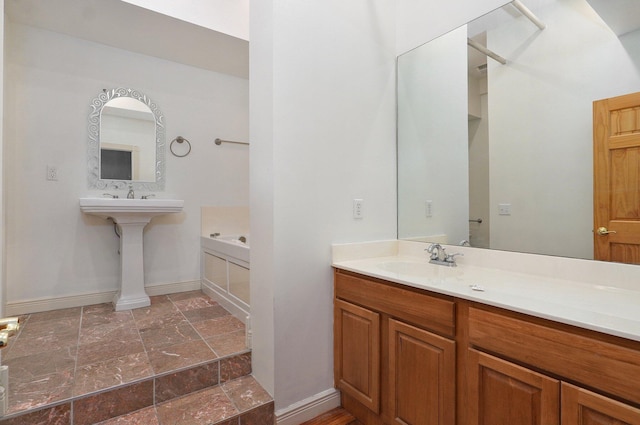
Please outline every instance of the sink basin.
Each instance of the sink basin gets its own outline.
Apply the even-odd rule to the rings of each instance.
[[[150,299],[145,290],[144,283],[143,228],[155,217],[161,215],[182,212],[184,200],[166,199],[129,199],[97,198],[80,198],[80,208],[83,213],[98,216],[105,219],[110,218],[117,224],[119,230],[120,248],[120,289],[113,302],[117,311],[150,306]]]
[[[453,277],[461,274],[460,269],[443,266],[431,264],[425,261],[425,262],[405,260],[399,260],[397,261],[385,261],[377,264],[377,267],[385,271],[413,277],[436,278]]]
[[[171,213],[177,213],[182,211],[184,201],[173,199],[142,199],[85,198],[80,198],[80,208],[85,213],[98,216],[105,218],[112,218],[117,222],[126,218],[130,219],[136,217],[140,219],[148,219],[147,221],[156,216]]]

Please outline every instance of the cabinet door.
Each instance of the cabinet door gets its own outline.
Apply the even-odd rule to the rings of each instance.
[[[392,423],[406,425],[454,425],[455,421],[455,342],[396,320],[389,319],[389,412]]]
[[[337,387],[354,398],[374,412],[379,414],[380,400],[380,317],[378,313],[369,310],[340,300],[335,300],[334,307],[334,344],[335,382]]]
[[[525,368],[470,348],[469,353],[468,376],[469,421],[469,425],[558,425],[560,414],[559,399],[560,388],[559,381]]]
[[[562,383],[562,425],[640,425],[640,410],[619,402],[566,383]]]

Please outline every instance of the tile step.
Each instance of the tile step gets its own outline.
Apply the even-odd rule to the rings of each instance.
[[[7,425],[25,424],[86,425],[100,423],[107,420],[151,407],[155,410],[162,411],[161,407],[182,400],[192,394],[197,394],[218,388],[217,397],[224,402],[225,386],[232,388],[244,380],[251,380],[251,351],[221,358],[194,366],[128,383],[90,394],[79,396],[49,405],[41,406],[36,409],[23,411],[1,418],[0,424]],[[228,419],[245,413],[239,409],[232,415],[227,405]],[[216,423],[210,421],[202,423]]]

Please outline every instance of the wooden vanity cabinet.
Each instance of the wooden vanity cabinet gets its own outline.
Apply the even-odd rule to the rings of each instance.
[[[469,425],[503,424],[520,425],[640,425],[640,410],[629,405],[565,382],[556,379],[479,351],[469,349]]]
[[[506,424],[513,425],[640,425],[640,410],[631,404],[640,404],[640,344],[599,333],[476,304],[468,309],[468,335],[467,374],[468,425]],[[596,389],[611,396],[598,394],[586,388]],[[619,400],[628,400],[629,404]]]
[[[364,424],[435,425],[455,425],[455,343],[452,339],[454,327],[454,305],[450,299],[435,297],[390,284],[336,271],[335,279],[334,330],[334,370],[336,386],[342,391],[342,404]],[[436,334],[437,330],[443,332],[449,337]]]
[[[461,299],[443,296],[347,272],[335,270],[335,384],[342,392],[342,404],[365,425],[640,425],[640,342],[625,339]]]

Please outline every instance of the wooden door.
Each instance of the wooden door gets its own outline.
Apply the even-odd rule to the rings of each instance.
[[[592,392],[566,383],[562,383],[562,425],[640,425],[640,410],[638,409]]]
[[[389,387],[388,392],[390,421],[395,424],[406,425],[455,425],[455,342],[418,328],[393,319],[389,319]]]
[[[559,402],[560,388],[559,381],[528,369],[470,348],[468,359],[468,375],[469,425],[559,425],[560,412]]]
[[[596,260],[611,261],[635,264],[640,264],[640,92],[597,101],[593,103],[594,171],[594,255]]]
[[[336,299],[334,305],[334,375],[335,383],[338,388],[358,401],[375,413],[379,413],[380,400],[380,316],[376,312]]]

